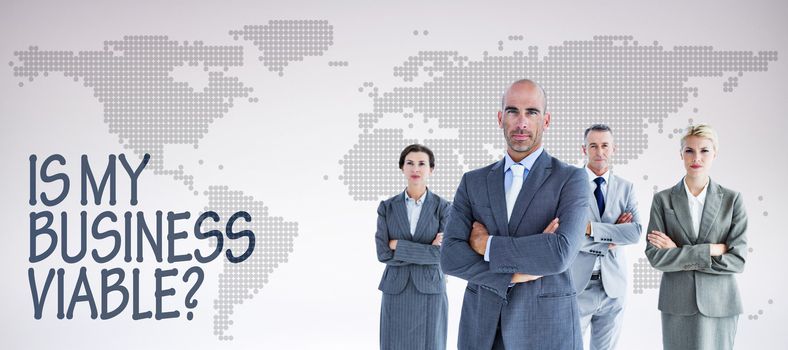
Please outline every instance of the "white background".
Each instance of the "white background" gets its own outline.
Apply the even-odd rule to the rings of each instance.
[[[384,92],[399,84],[391,69],[421,50],[456,50],[474,60],[485,50],[496,51],[498,39],[506,42],[506,51],[536,45],[544,55],[548,45],[559,45],[565,40],[589,40],[595,35],[630,35],[643,42],[659,41],[667,50],[675,45],[711,45],[717,50],[778,51],[781,57],[764,72],[746,72],[733,93],[722,93],[723,77],[689,81],[701,94],[665,122],[665,130],[684,127],[688,117],[713,124],[720,134],[721,150],[711,175],[717,181],[744,194],[750,221],[749,244],[752,249],[745,273],[738,277],[746,311],[740,317],[736,344],[738,349],[779,348],[788,343],[788,336],[779,325],[788,322],[785,274],[779,262],[787,242],[778,220],[786,213],[785,156],[787,123],[784,108],[788,45],[785,5],[779,1],[552,1],[543,3],[531,1],[402,1],[264,2],[258,1],[186,2],[39,2],[3,1],[0,13],[0,78],[0,143],[4,159],[1,187],[2,239],[0,301],[2,305],[0,348],[164,348],[373,349],[377,347],[380,292],[376,289],[383,267],[376,259],[373,241],[377,201],[354,202],[338,178],[342,170],[337,162],[358,139],[357,114],[371,111],[371,100],[357,89],[370,80]],[[213,333],[213,301],[216,297],[221,260],[205,265],[206,279],[196,296],[200,301],[194,320],[132,321],[130,307],[114,320],[91,320],[83,302],[71,321],[55,318],[54,293],[49,296],[43,319],[35,321],[28,281],[28,156],[61,153],[67,158],[73,193],[54,211],[67,210],[75,223],[78,217],[78,159],[84,153],[104,166],[107,155],[125,152],[116,135],[110,135],[94,92],[56,73],[19,88],[7,61],[14,60],[13,52],[37,44],[41,50],[100,50],[104,40],[119,40],[125,35],[166,35],[175,40],[201,40],[210,45],[245,45],[245,66],[230,71],[255,88],[260,103],[238,103],[224,118],[213,123],[198,151],[188,145],[167,148],[167,165],[183,164],[200,192],[210,185],[227,184],[265,202],[272,214],[300,224],[290,261],[276,269],[259,295],[234,309],[231,341],[219,341]],[[247,24],[264,24],[273,19],[327,19],[334,28],[334,45],[321,57],[308,57],[285,68],[284,78],[269,71],[257,61],[257,49],[226,34]],[[662,189],[675,184],[683,173],[676,140],[652,130],[648,149],[639,159],[615,168],[616,173],[636,183],[644,228],[654,185]],[[140,205],[131,209],[123,176],[119,177],[119,204],[111,211],[202,211],[207,201],[170,178],[144,172],[140,184]],[[634,295],[631,289],[619,349],[659,349],[661,337],[656,288]],[[153,308],[153,269],[168,265],[147,261],[140,264],[114,261],[104,266],[87,264],[94,294],[99,296],[100,267],[143,268],[143,307]],[[449,279],[449,348],[455,348],[464,281]],[[65,266],[54,257],[35,266],[40,278],[49,267]],[[631,263],[643,256],[643,242],[626,249]],[[77,269],[69,266],[66,275],[66,295],[70,294]],[[329,67],[327,61],[349,61],[349,67]],[[523,42],[507,42],[507,35],[525,35]],[[429,30],[429,35],[413,36],[413,30]],[[184,284],[175,299],[180,299],[188,288]],[[756,321],[747,317],[762,312]],[[181,273],[191,264],[180,264]]]

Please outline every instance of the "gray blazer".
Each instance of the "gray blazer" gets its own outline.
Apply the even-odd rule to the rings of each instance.
[[[567,268],[578,253],[588,216],[587,175],[583,169],[568,165],[552,157],[545,151],[537,158],[518,196],[509,222],[507,218],[504,184],[503,160],[482,168],[465,173],[454,198],[442,245],[441,264],[444,272],[468,281],[461,313],[458,345],[459,349],[491,349],[500,319],[501,333],[507,349],[582,349],[579,316],[574,288]],[[473,221],[482,222],[493,237],[491,241],[489,262],[472,250],[468,242]],[[516,272],[545,276],[538,280],[509,287],[511,276]],[[555,234],[547,234],[542,231],[556,217],[560,218],[560,226]]]
[[[693,315],[699,312],[703,315],[711,317],[727,317],[742,313],[741,297],[733,274],[742,272],[744,268],[747,246],[746,232],[747,220],[742,197],[739,193],[725,188],[710,179],[702,215],[699,233],[694,232],[687,200],[683,179],[675,186],[655,194],[652,203],[648,231],[656,230],[666,233],[679,248],[659,249],[647,242],[645,252],[652,266],[664,272],[662,276],[659,295],[659,311],[675,315]],[[728,252],[718,257],[710,257],[710,247],[711,243],[725,243],[728,247]]]
[[[378,215],[377,228],[375,238],[378,260],[386,264],[378,289],[387,294],[400,294],[406,286],[409,279],[421,293],[430,294],[436,294],[445,292],[445,278],[439,266],[440,258],[440,248],[431,244],[438,232],[443,232],[446,225],[450,203],[428,190],[424,201],[414,235],[410,235],[410,225],[408,219],[404,193],[400,193],[386,200],[381,202],[377,211]],[[388,244],[391,239],[397,239],[397,249],[392,251]]]
[[[575,288],[578,293],[583,291],[589,283],[592,271],[597,257],[601,257],[601,265],[602,279],[606,295],[612,298],[618,298],[626,295],[627,276],[626,259],[623,249],[608,250],[608,245],[612,243],[619,245],[637,244],[642,231],[638,209],[638,203],[634,193],[632,183],[611,173],[607,185],[604,215],[600,217],[593,190],[588,192],[589,212],[593,236],[585,237],[579,253],[572,266],[571,270]],[[627,211],[633,214],[632,222],[625,224],[614,224],[619,216]]]

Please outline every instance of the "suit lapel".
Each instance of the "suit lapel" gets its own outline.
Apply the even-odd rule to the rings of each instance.
[[[617,213],[618,209],[616,208],[616,204],[620,203],[619,196],[621,196],[621,192],[619,186],[620,182],[614,174],[610,173],[608,177],[607,189],[605,195],[605,213]],[[618,216],[612,215],[612,222],[614,223],[618,220]],[[620,216],[624,212],[617,214]]]
[[[514,235],[519,227],[520,223],[532,200],[535,194],[551,173],[552,169],[552,158],[545,150],[543,153],[539,156],[530,170],[521,190],[516,200],[508,226],[510,235]]]
[[[420,213],[420,216],[416,226],[415,231],[413,238],[414,241],[421,241],[426,230],[427,221],[431,219],[437,205],[437,201],[434,196],[431,192],[427,191]]]
[[[404,191],[402,194],[396,197],[392,206],[395,219],[399,224],[400,228],[403,233],[399,238],[411,238],[410,231],[410,226],[407,214],[407,210],[405,200],[405,196]]]
[[[487,190],[489,198],[489,202],[492,210],[495,223],[499,230],[499,234],[506,236],[510,234],[507,230],[507,221],[506,198],[504,184],[504,173],[503,171],[504,159],[502,159],[493,166],[487,177]]]
[[[674,186],[670,194],[671,204],[684,234],[690,242],[694,242],[697,237],[693,227],[691,216],[688,205],[688,199],[687,197],[683,179],[675,186]]]
[[[723,193],[719,189],[719,185],[714,182],[712,182],[710,178],[702,215],[698,237],[695,243],[699,242],[703,242],[706,237],[709,233],[711,228],[715,222],[720,209],[723,197]]]

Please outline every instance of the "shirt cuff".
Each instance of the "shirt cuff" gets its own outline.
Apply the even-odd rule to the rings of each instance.
[[[492,235],[488,237],[487,243],[484,256],[484,260],[488,262],[490,261],[489,254],[490,253],[491,241],[493,237]]]

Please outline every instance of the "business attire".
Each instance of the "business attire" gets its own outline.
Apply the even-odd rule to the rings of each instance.
[[[740,295],[734,274],[743,272],[747,250],[746,228],[747,220],[742,197],[739,193],[723,187],[710,179],[703,191],[697,196],[692,196],[683,180],[673,187],[655,194],[651,209],[648,231],[656,230],[667,234],[679,248],[660,249],[647,242],[645,252],[652,266],[664,272],[661,281],[658,307],[662,314],[663,349],[715,349],[732,349],[735,336],[738,315],[743,312]],[[710,256],[710,244],[725,243],[729,250],[721,256],[715,257]]]
[[[620,246],[637,243],[641,234],[641,228],[637,202],[632,183],[609,172],[598,176],[585,166],[589,181],[587,195],[591,232],[590,236],[585,237],[577,257],[572,265],[571,270],[575,288],[578,293],[578,302],[580,313],[580,321],[582,332],[591,327],[590,350],[607,349],[614,349],[618,340],[623,320],[623,311],[626,297],[627,277],[626,258],[622,248],[608,249],[610,243]],[[631,223],[615,224],[622,213],[632,213]]]
[[[445,278],[439,266],[440,258],[440,247],[431,244],[438,233],[444,230],[449,212],[450,203],[428,190],[420,199],[410,198],[405,191],[381,202],[378,208],[377,230],[375,238],[378,260],[387,264],[378,288],[383,292],[380,317],[380,349],[429,350],[442,350],[446,348],[448,303],[445,287]],[[389,242],[393,239],[398,240],[395,251],[389,248]]]
[[[444,272],[468,281],[464,296],[460,322],[458,349],[583,349],[575,293],[568,267],[578,252],[587,220],[587,177],[583,169],[568,165],[554,158],[540,148],[517,164],[507,155],[499,162],[465,173],[455,195],[442,246],[441,263]],[[468,240],[474,220],[482,223],[491,235],[485,256],[477,254],[470,246]],[[511,278],[515,272],[545,276],[532,282],[511,284]],[[560,225],[554,234],[544,233],[544,229],[556,217],[560,218]]]

